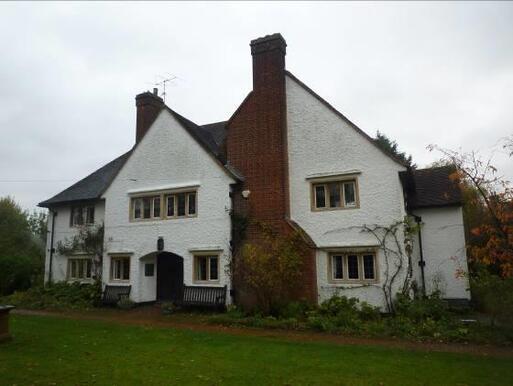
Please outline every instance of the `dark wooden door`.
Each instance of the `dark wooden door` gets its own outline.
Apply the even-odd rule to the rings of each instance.
[[[182,296],[183,288],[183,259],[179,256],[168,253],[163,253],[157,256],[157,300],[162,301],[180,301]]]

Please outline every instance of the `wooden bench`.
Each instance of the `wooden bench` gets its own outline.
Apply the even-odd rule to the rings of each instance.
[[[186,306],[192,306],[211,307],[221,309],[225,308],[227,287],[199,286],[188,286],[184,285],[183,296],[181,305]]]
[[[102,302],[103,305],[116,305],[121,299],[129,297],[131,289],[131,285],[106,285],[103,293]]]

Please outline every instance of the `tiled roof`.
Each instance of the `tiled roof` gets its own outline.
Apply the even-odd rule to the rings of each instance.
[[[100,168],[91,174],[49,199],[38,204],[42,207],[49,207],[65,203],[80,201],[99,199],[111,183],[130,155],[133,149]],[[224,141],[226,134],[224,127],[225,122],[220,122],[199,126],[172,110],[166,107],[167,109],[195,139],[202,146],[210,153],[222,164],[222,157],[221,146]],[[236,174],[233,170],[226,166],[224,166],[227,171],[237,179],[244,178]]]
[[[442,167],[413,170],[409,172],[401,172],[402,181],[407,183],[406,192],[408,207],[412,209],[435,207],[454,206],[462,204],[462,196],[461,191],[457,183],[451,177],[455,170],[453,166],[446,166]]]
[[[61,203],[75,201],[92,200],[100,197],[110,184],[130,155],[132,150],[131,150],[112,161],[102,167],[76,183],[51,198],[40,203],[38,205],[42,207],[50,207]]]

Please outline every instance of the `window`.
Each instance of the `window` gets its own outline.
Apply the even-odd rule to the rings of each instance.
[[[111,280],[116,281],[128,281],[130,273],[130,257],[111,257]]]
[[[186,217],[191,217],[196,215],[196,192],[181,192],[179,193],[166,195],[167,209],[167,218]]]
[[[145,264],[145,276],[148,277],[153,277],[154,275],[154,264],[152,263],[149,263]]]
[[[94,206],[75,206],[71,208],[70,221],[70,226],[80,226],[85,225],[94,224]]]
[[[87,280],[92,278],[92,260],[88,258],[83,258],[79,259],[68,259],[68,280]]]
[[[205,256],[194,256],[194,281],[198,282],[211,281],[219,281],[219,261],[219,257],[215,255],[211,256]]]
[[[373,252],[363,252],[359,253],[347,252],[345,253],[331,253],[329,257],[330,261],[329,270],[329,279],[333,282],[343,282],[348,283],[363,282],[375,282],[377,279],[376,266],[376,254]]]
[[[179,193],[154,195],[146,197],[133,197],[131,201],[131,217],[132,221],[161,219],[183,217],[191,217],[196,215],[197,211],[197,194],[195,190],[191,192],[181,192]]]
[[[161,208],[161,200],[160,196],[155,196],[151,197],[142,197],[134,198],[132,202],[133,214],[133,219],[139,220],[144,219],[160,218]]]
[[[312,193],[313,201],[312,210],[322,210],[346,208],[353,208],[358,207],[357,194],[357,185],[356,180],[345,180],[343,181],[334,181],[323,183],[315,183],[311,185],[313,186]]]

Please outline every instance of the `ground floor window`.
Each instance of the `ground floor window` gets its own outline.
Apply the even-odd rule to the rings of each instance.
[[[215,282],[219,280],[219,256],[215,255],[195,255],[194,258],[194,281],[197,282]]]
[[[128,281],[130,278],[130,257],[111,257],[111,280],[116,281]]]
[[[335,282],[344,282],[348,283],[361,282],[372,282],[377,280],[376,261],[376,252],[335,252],[329,254],[329,267],[328,272],[330,281]]]
[[[92,278],[92,260],[89,258],[73,258],[68,260],[68,279],[73,280],[86,280]]]

